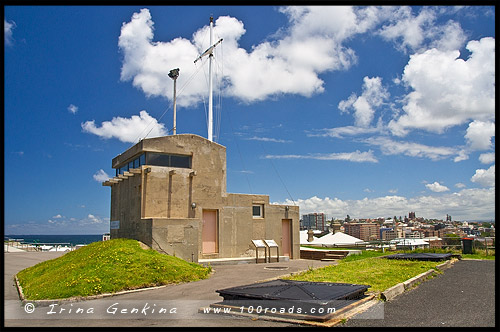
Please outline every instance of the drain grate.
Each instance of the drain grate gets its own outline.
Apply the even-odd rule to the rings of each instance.
[[[264,269],[269,270],[287,270],[290,268],[286,266],[267,266],[265,267],[264,268]]]
[[[410,260],[431,261],[440,261],[447,260],[460,255],[456,255],[449,253],[442,254],[440,253],[400,253],[391,255],[388,256],[384,256],[384,258],[391,259],[401,259]]]

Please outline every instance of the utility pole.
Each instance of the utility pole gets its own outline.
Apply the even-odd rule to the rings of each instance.
[[[173,135],[176,135],[176,81],[179,75],[179,68],[177,68],[171,70],[168,75],[174,82],[173,104]]]
[[[223,41],[222,37],[217,43],[213,44],[213,17],[210,17],[210,47],[193,62],[195,63],[205,55],[209,55],[209,94],[208,129],[208,140],[213,141],[213,102],[212,98],[213,92],[212,63],[213,59],[213,51],[216,46]]]

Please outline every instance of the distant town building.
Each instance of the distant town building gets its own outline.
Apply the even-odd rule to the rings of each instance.
[[[390,228],[380,228],[380,239],[385,240],[392,240],[397,238],[397,233],[394,229]]]
[[[328,230],[327,219],[327,218],[326,214],[322,213],[312,213],[308,214],[302,215],[301,225],[301,229],[313,229],[323,231]]]
[[[380,239],[380,225],[376,223],[357,223],[347,222],[343,224],[344,228],[344,232],[347,234],[360,239],[364,241],[376,240]]]
[[[338,232],[341,232],[341,229],[342,227],[339,221],[338,220],[334,220],[336,221],[333,221],[331,228],[332,226],[332,233],[334,234]]]

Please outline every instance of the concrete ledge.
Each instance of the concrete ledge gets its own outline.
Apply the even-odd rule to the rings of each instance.
[[[451,259],[453,260],[448,260],[445,262],[441,264],[436,266],[436,268],[440,270],[444,270],[449,268],[459,259]]]
[[[412,287],[416,284],[423,281],[433,275],[438,273],[433,269],[431,269],[407,280],[401,283],[399,283],[394,286],[389,288],[380,294],[381,299],[385,301],[389,301],[396,297],[396,296],[401,294]],[[452,263],[448,261],[436,267],[440,269],[440,266],[450,267]]]
[[[405,287],[403,283],[399,283],[389,288],[380,294],[381,298],[385,301],[389,301],[396,297],[396,296],[401,294],[405,291]]]
[[[403,282],[404,288],[406,290],[410,288],[416,284],[423,281],[432,275],[436,273],[438,273],[433,269],[431,269],[427,271],[409,279]]]
[[[61,299],[39,300],[27,300],[24,295],[23,290],[16,275],[14,278],[19,295],[20,299],[23,304],[30,303],[36,303],[36,305],[44,307],[56,303],[60,305],[67,303],[99,299],[110,297],[118,295],[126,294],[156,289],[163,288],[170,286],[172,284],[169,284],[158,286],[128,290],[119,291],[115,293],[104,293],[96,295],[89,296],[83,297],[73,297]]]
[[[207,266],[209,263],[211,266],[218,265],[226,265],[249,264],[267,264],[266,262],[262,262],[256,263],[256,257],[242,257],[240,258],[227,258],[205,259],[198,259],[198,263]],[[287,262],[291,259],[287,256],[279,256],[279,262]],[[274,255],[271,259],[271,263],[277,263],[277,259]]]
[[[356,314],[366,310],[378,302],[374,295],[368,295],[367,297],[359,300],[328,315],[322,319],[318,320],[313,317],[306,314],[302,314],[278,313],[274,314],[268,313],[257,314],[244,312],[240,310],[235,310],[226,315],[245,317],[254,320],[261,320],[292,323],[320,327],[332,327],[350,318]],[[232,307],[228,305],[224,305],[215,303],[207,307],[199,308],[198,312],[204,313],[206,309],[215,308],[232,308],[239,309],[242,307]],[[222,310],[220,313],[225,314]],[[300,301],[296,303],[299,305]]]

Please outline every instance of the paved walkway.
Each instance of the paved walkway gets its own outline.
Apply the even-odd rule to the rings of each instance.
[[[422,283],[418,287],[398,296],[391,301],[377,305],[371,309],[373,311],[383,309],[383,319],[362,319],[370,314],[370,310],[352,318],[343,326],[350,327],[495,327],[495,260],[459,260],[442,274]]]
[[[26,251],[13,246],[11,246],[4,244],[4,253],[13,252],[26,252]]]

